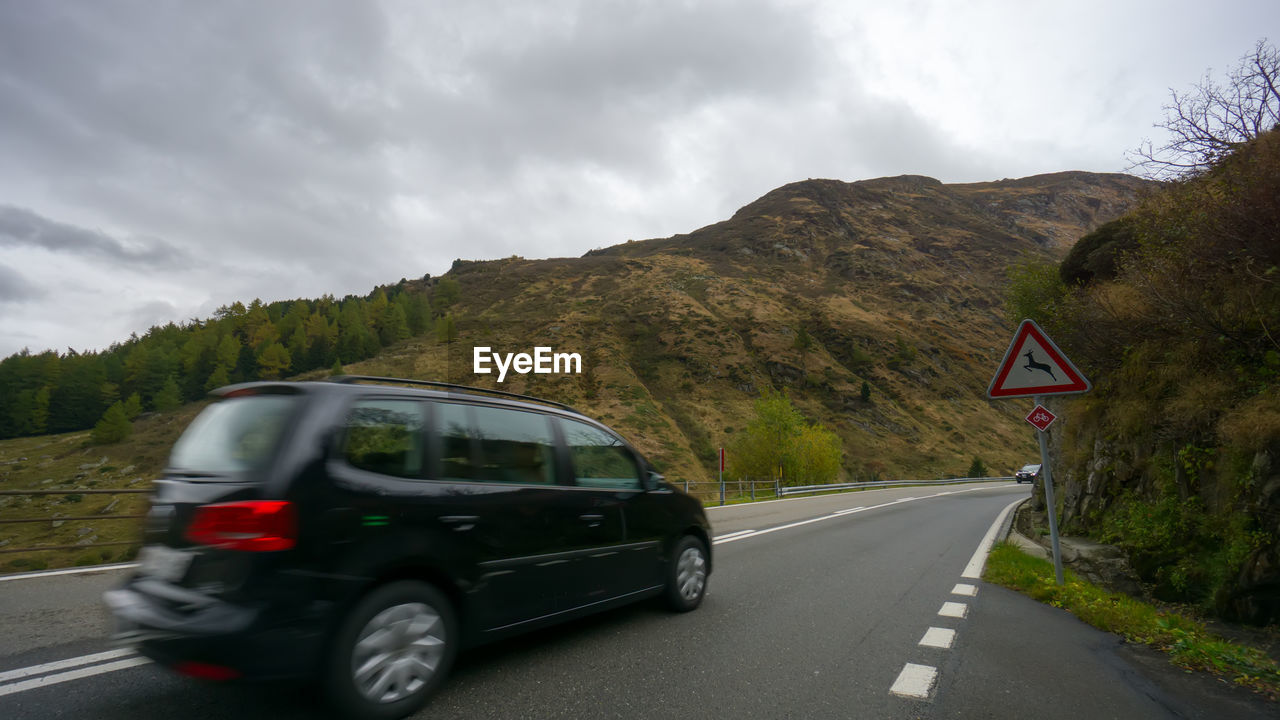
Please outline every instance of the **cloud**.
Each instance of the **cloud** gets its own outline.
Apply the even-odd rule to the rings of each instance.
[[[688,0],[642,3],[613,0],[547,0],[539,3],[285,0],[206,3],[67,0],[55,3],[0,3],[0,262],[22,269],[22,282],[3,276],[0,293],[58,286],[44,301],[0,317],[0,355],[26,344],[100,346],[171,318],[184,320],[231,302],[367,292],[374,284],[444,272],[454,258],[571,256],[630,239],[667,236],[716,222],[777,186],[809,177],[862,178],[918,172],[955,183],[1067,169],[1113,170],[1154,120],[1167,87],[1193,82],[1208,65],[1225,66],[1248,49],[1276,10],[1234,4],[1201,20],[1196,44],[1167,43],[1193,2],[1161,12],[1086,1],[1086,9],[1008,2],[879,4],[852,0]],[[17,339],[18,327],[44,340]]]
[[[35,247],[50,251],[93,256],[121,263],[138,264],[155,267],[173,267],[184,260],[184,254],[160,241],[136,239],[128,244],[99,231],[89,230],[51,220],[26,209],[0,204],[0,247]]]
[[[29,282],[17,271],[5,265],[0,264],[0,303],[6,303],[23,302],[40,298],[46,294],[43,290]]]

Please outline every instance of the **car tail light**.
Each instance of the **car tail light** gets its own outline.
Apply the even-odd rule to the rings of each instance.
[[[239,678],[241,673],[233,668],[205,663],[188,661],[179,663],[173,666],[174,671],[186,676],[201,679],[217,681],[225,681]]]
[[[296,514],[293,505],[286,501],[241,501],[200,506],[186,532],[186,538],[195,543],[233,550],[267,552],[291,549],[296,543],[297,531]]]

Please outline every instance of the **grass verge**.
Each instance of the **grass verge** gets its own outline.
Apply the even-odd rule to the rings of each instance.
[[[1160,610],[1153,606],[1125,595],[1111,592],[1082,580],[1069,570],[1065,571],[1065,584],[1059,587],[1055,584],[1053,565],[1047,560],[1030,556],[1011,543],[1001,542],[994,547],[988,559],[983,579],[1024,593],[1037,600],[1066,610],[1094,627],[1123,636],[1127,641],[1149,645],[1169,653],[1173,662],[1186,669],[1208,671],[1261,694],[1274,701],[1280,699],[1280,665],[1257,649],[1240,645],[1213,635],[1200,623],[1177,613]]]

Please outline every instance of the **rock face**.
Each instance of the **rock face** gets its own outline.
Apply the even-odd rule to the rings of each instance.
[[[1182,470],[1175,472],[1180,504],[1204,508],[1205,516],[1229,524],[1232,518],[1256,517],[1262,529],[1245,553],[1239,571],[1227,579],[1216,596],[1206,600],[1218,614],[1229,620],[1261,625],[1280,621],[1280,514],[1280,469],[1269,452],[1260,452],[1253,456],[1247,475],[1249,481],[1232,491],[1224,491],[1222,483],[1239,484],[1228,476],[1239,468],[1221,467],[1222,484],[1212,473],[1190,480]],[[1059,525],[1063,533],[1105,534],[1105,514],[1126,497],[1149,502],[1158,516],[1161,499],[1169,490],[1162,486],[1159,456],[1176,457],[1179,449],[1166,445],[1135,442],[1124,443],[1097,436],[1090,445],[1091,451],[1074,461],[1063,453],[1061,428],[1054,428],[1050,441],[1053,480],[1059,508]],[[1138,577],[1147,583],[1168,576],[1158,554],[1135,543],[1124,557],[1133,561]],[[1045,512],[1044,484],[1036,483],[1030,505],[1033,512]],[[1055,414],[1069,415],[1068,402],[1051,400]],[[1107,574],[1105,570],[1096,570],[1100,577]],[[1177,601],[1189,598],[1163,597]]]

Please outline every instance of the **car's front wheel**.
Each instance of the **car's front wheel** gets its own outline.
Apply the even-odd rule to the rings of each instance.
[[[706,547],[700,539],[691,535],[686,535],[676,544],[668,572],[667,588],[666,592],[668,604],[671,608],[679,612],[688,612],[698,607],[705,596],[708,572],[708,555]]]
[[[398,581],[378,588],[360,601],[342,622],[332,646],[326,672],[326,690],[337,709],[346,717],[373,720],[391,720],[404,717],[421,708],[443,680],[456,654],[459,639],[455,612],[447,597],[433,586],[418,581]]]

